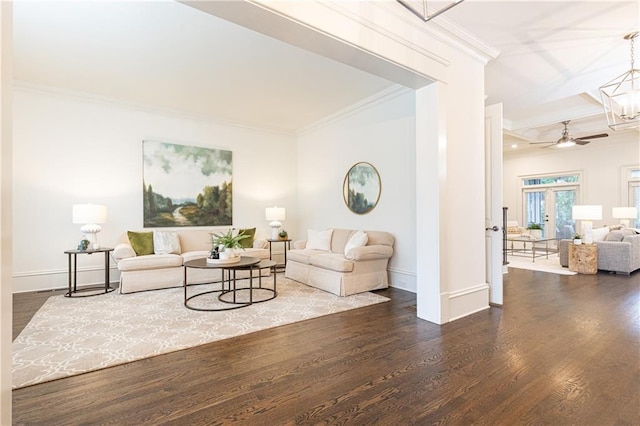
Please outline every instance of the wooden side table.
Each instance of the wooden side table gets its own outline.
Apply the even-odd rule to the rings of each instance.
[[[569,256],[568,266],[569,270],[575,272],[583,274],[597,274],[597,246],[594,244],[585,244],[577,245],[569,242],[568,258]]]

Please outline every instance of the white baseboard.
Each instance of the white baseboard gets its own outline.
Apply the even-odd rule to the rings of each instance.
[[[453,321],[489,308],[489,284],[483,283],[478,285],[461,290],[449,293],[448,297],[449,301],[449,322]]]
[[[68,273],[66,269],[62,270],[47,270],[22,272],[13,274],[13,289],[12,293],[18,293],[57,290],[68,288]],[[77,275],[77,287],[104,285],[104,267],[92,267],[78,268]],[[114,283],[119,282],[120,276],[119,270],[113,266],[110,270],[109,282]]]
[[[414,293],[418,292],[417,291],[416,272],[403,270],[395,268],[388,268],[389,275],[390,287],[401,289]]]

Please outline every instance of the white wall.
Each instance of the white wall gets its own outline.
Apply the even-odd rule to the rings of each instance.
[[[546,150],[540,153],[506,154],[504,158],[503,180],[504,196],[504,206],[508,207],[508,218],[523,224],[521,176],[536,174],[561,173],[570,171],[582,173],[583,180],[578,197],[578,203],[603,205],[603,220],[594,222],[594,227],[618,223],[618,219],[611,219],[611,207],[624,206],[622,190],[622,171],[625,166],[640,165],[640,143],[634,133],[628,137],[616,140],[612,138],[594,141],[589,145],[561,150]]]
[[[14,292],[67,286],[67,260],[64,250],[75,248],[81,236],[79,225],[71,224],[71,209],[73,204],[86,202],[106,204],[108,208],[108,219],[98,237],[103,246],[113,246],[125,231],[142,229],[142,141],[147,139],[188,145],[227,149],[233,151],[233,224],[237,227],[257,227],[257,238],[265,238],[271,233],[264,215],[265,207],[276,204],[287,208],[287,227],[295,228],[296,208],[296,148],[294,136],[222,124],[109,101],[92,99],[18,84],[14,98],[14,158],[13,162],[14,260]],[[79,285],[103,280],[103,256],[78,256],[79,269],[92,271],[79,275]],[[113,281],[119,277],[114,269]]]
[[[394,254],[389,267],[392,286],[408,289],[415,292],[415,138],[415,96],[413,90],[399,89],[390,93],[386,97],[316,128],[300,134],[298,140],[298,202],[299,220],[296,234],[306,240],[307,229],[341,228],[388,231],[395,236]],[[381,176],[382,190],[378,204],[369,214],[359,215],[351,212],[344,202],[342,190],[345,176],[351,166],[359,162],[368,162],[375,166]]]

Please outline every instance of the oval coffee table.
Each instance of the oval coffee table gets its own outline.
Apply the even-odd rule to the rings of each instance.
[[[194,259],[184,263],[184,306],[190,309],[201,311],[225,311],[249,306],[255,303],[263,302],[275,298],[277,294],[276,287],[275,269],[274,272],[274,289],[263,287],[260,272],[261,269],[269,268],[273,270],[276,266],[275,262],[268,260],[263,260],[253,257],[242,256],[239,262],[231,263],[226,263],[220,264],[207,262],[207,258]],[[220,290],[211,290],[195,294],[188,296],[187,287],[187,272],[189,268],[208,269],[221,269],[222,277]],[[217,300],[227,306],[206,308],[194,306],[189,304],[193,299],[214,293],[219,293]],[[236,270],[249,270],[249,287],[237,287]],[[272,297],[255,301],[253,299],[253,294],[254,290],[265,290],[273,293]],[[253,272],[258,270],[259,286],[255,287],[253,284]],[[237,297],[242,292],[248,292],[248,300],[242,301]]]

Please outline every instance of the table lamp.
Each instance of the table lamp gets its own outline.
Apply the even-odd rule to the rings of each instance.
[[[616,219],[620,219],[620,224],[626,227],[629,227],[630,219],[636,219],[638,215],[638,209],[635,207],[612,207],[612,217]]]
[[[280,221],[285,219],[285,208],[280,208],[275,206],[273,207],[269,207],[265,209],[265,217],[267,221],[271,221],[269,226],[272,228],[272,232],[271,239],[276,241],[278,238],[279,231],[282,225]]]
[[[581,220],[583,241],[587,244],[593,243],[593,220],[602,220],[602,205],[574,205],[572,208],[572,218],[575,220]]]
[[[84,234],[86,239],[90,242],[92,249],[96,250],[100,248],[97,238],[97,233],[101,231],[100,223],[105,223],[107,218],[107,209],[105,205],[85,204],[77,204],[73,206],[72,216],[74,224],[84,224],[80,229]]]

